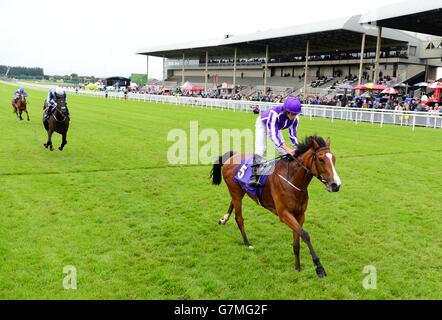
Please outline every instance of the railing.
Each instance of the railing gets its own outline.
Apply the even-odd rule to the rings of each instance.
[[[416,126],[442,129],[442,113],[437,113],[385,110],[381,109],[353,108],[303,104],[303,116],[312,119],[316,117],[332,119],[330,121],[339,120],[353,121],[356,123],[363,122],[375,124],[380,124],[381,128],[384,124],[389,124],[405,126],[411,126],[414,132]],[[149,102],[174,104],[205,108],[238,111],[246,111],[250,112],[257,104],[262,111],[280,104],[278,103],[269,103],[253,101],[217,99],[174,96],[155,95],[132,93],[128,93],[126,98],[130,100]],[[86,95],[105,98],[105,93],[101,91],[95,91],[78,90],[77,94],[74,89],[70,88],[65,89],[73,94]],[[124,92],[108,92],[108,99],[125,99]],[[26,83],[26,85],[41,89],[46,89],[54,86],[32,84]],[[11,84],[10,82],[0,81],[6,84]]]
[[[418,112],[360,108],[349,108],[343,107],[303,104],[303,116],[312,119],[315,117],[328,118],[333,122],[335,120],[341,120],[352,121],[356,123],[361,122],[376,124],[380,124],[381,128],[384,124],[390,124],[404,126],[411,126],[414,132],[415,127],[425,127],[442,129],[442,113]],[[226,110],[230,110],[235,112],[242,111],[246,111],[250,112],[257,104],[262,111],[280,104],[281,103],[271,103],[251,101],[202,98],[175,96],[152,95],[146,94],[128,93],[126,99],[138,101],[184,105],[195,107]],[[125,99],[124,92],[108,92],[108,99]],[[93,92],[80,90],[77,94],[105,97],[105,92]]]

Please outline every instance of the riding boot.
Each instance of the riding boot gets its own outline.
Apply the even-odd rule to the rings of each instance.
[[[248,185],[252,187],[260,187],[261,185],[259,179],[260,181],[260,176],[258,173],[259,163],[256,156],[255,155],[253,159],[252,170],[252,174],[249,181]]]

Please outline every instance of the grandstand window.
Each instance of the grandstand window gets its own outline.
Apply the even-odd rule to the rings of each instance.
[[[435,49],[435,47],[433,43],[434,42],[429,42],[429,43],[426,48],[427,50],[431,49]]]

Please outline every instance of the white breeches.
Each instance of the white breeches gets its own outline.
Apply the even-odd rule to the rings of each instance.
[[[268,134],[267,132],[267,128],[261,119],[260,116],[257,117],[255,128],[255,153],[260,156],[265,157],[266,157],[267,145],[267,138]],[[285,150],[281,148],[279,148],[275,146],[275,148],[279,155],[283,155],[286,154]]]

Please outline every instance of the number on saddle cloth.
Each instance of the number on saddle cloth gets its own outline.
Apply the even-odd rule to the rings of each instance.
[[[246,192],[250,192],[254,194],[256,193],[255,188],[248,185],[252,174],[252,167],[254,163],[253,156],[249,156],[243,161],[241,163],[238,167],[237,171],[234,177],[234,181],[240,184]],[[255,163],[258,165],[257,172],[260,177],[260,182],[263,187],[266,181],[268,176],[272,173],[274,168],[277,161],[265,161],[265,158],[259,156],[255,156]],[[260,193],[263,190],[259,190]]]

